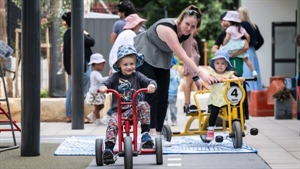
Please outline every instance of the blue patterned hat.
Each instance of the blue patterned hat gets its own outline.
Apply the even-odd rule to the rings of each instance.
[[[209,64],[211,68],[213,68],[215,70],[214,64],[214,60],[221,58],[225,59],[227,61],[228,65],[226,69],[227,71],[231,70],[235,70],[234,69],[229,60],[230,57],[228,52],[223,48],[222,48],[216,52],[213,58],[210,59],[210,64]]]
[[[144,55],[139,53],[138,54],[136,50],[133,46],[129,45],[122,45],[118,48],[117,55],[117,61],[114,63],[113,68],[116,72],[120,71],[120,69],[117,64],[120,59],[128,55],[132,55],[131,54],[135,55],[137,59],[136,60],[136,68],[137,68],[143,64],[144,60]]]

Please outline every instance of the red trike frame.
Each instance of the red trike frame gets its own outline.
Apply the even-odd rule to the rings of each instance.
[[[111,89],[107,89],[107,93],[112,93],[117,97],[118,103],[118,139],[119,137],[118,146],[118,152],[113,151],[116,153],[124,152],[123,151],[122,143],[124,142],[124,133],[126,133],[126,136],[130,136],[130,133],[133,133],[133,151],[137,153],[138,154],[152,154],[156,152],[156,149],[142,149],[141,147],[140,151],[138,150],[137,141],[137,131],[138,133],[137,126],[137,118],[136,103],[136,99],[138,94],[143,92],[147,92],[148,91],[147,88],[142,88],[134,92],[132,99],[132,102],[121,102],[121,97],[118,91]],[[132,105],[133,117],[133,130],[131,130],[131,120],[122,118],[122,108],[121,110],[122,105],[129,105],[131,104]],[[124,124],[124,128],[123,129],[123,124]],[[124,123],[122,123],[123,122],[124,120]]]

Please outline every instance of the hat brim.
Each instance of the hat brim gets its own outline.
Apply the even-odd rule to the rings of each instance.
[[[114,63],[113,68],[114,70],[118,72],[122,70],[118,67],[118,61],[126,56],[133,54],[135,55],[137,59],[136,60],[136,68],[140,67],[144,62],[144,55],[140,53],[127,53],[127,54],[123,56],[118,58],[116,62]]]
[[[88,65],[92,65],[93,63],[98,64],[107,62],[105,61],[107,60],[103,60],[101,61],[97,61],[99,62],[94,61],[90,61],[88,64]]]
[[[220,56],[216,56],[211,59],[210,60],[210,64],[209,64],[211,68],[213,68],[215,71],[214,62],[217,58],[218,59],[222,58],[225,59],[228,64],[227,68],[224,70],[228,71],[235,70],[228,59],[225,57],[221,55]]]

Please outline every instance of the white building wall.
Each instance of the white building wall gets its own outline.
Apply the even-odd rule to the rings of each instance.
[[[269,79],[271,75],[272,71],[272,66],[271,62],[272,56],[272,22],[296,22],[296,16],[297,0],[241,0],[241,6],[245,7],[248,9],[251,21],[258,25],[260,31],[264,38],[265,42],[263,46],[257,51],[258,59],[259,59],[262,81],[264,85],[269,86]]]

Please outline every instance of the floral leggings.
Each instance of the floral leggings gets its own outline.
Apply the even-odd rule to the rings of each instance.
[[[116,112],[112,112],[112,115],[108,123],[108,124],[106,132],[106,138],[105,142],[109,141],[115,144],[118,133],[118,113]],[[142,101],[137,104],[137,109],[136,107],[137,113],[137,121],[141,121],[141,125],[150,125],[150,106],[147,102],[143,101]],[[122,118],[124,119],[128,119],[133,120],[133,111],[131,107],[130,109],[128,109],[122,113]]]

